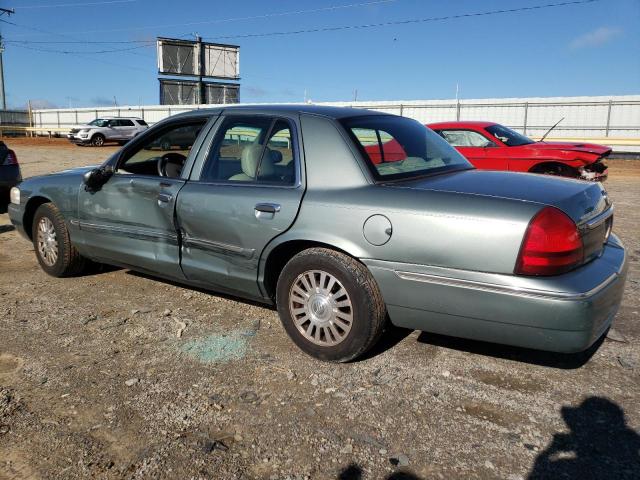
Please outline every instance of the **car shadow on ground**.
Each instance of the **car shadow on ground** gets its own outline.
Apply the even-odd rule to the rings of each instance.
[[[131,270],[128,270],[126,273],[133,276],[159,282],[188,290],[199,292],[233,301],[239,302],[254,306],[260,307],[274,311],[277,310],[275,306],[244,298],[221,292],[219,292],[202,288],[155,276]]]
[[[363,361],[369,360],[390,350],[414,332],[414,330],[393,326],[390,322],[388,322],[378,342],[369,350],[359,357],[353,360],[351,363],[357,363]]]
[[[430,333],[422,332],[418,338],[418,342],[451,349],[487,356],[543,366],[561,369],[576,369],[585,365],[595,353],[604,341],[606,334],[602,335],[589,349],[583,352],[572,354],[562,354],[496,344]]]
[[[569,433],[556,433],[547,447],[538,455],[527,480],[536,480],[556,478],[623,479],[640,479],[640,434],[627,426],[623,409],[609,399],[601,397],[589,397],[577,407],[565,406],[561,407],[561,414]]]

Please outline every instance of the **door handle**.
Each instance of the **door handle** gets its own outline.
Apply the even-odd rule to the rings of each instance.
[[[256,212],[258,212],[274,214],[280,211],[281,207],[279,204],[271,203],[257,203],[254,208]]]
[[[159,193],[157,197],[158,201],[161,202],[166,203],[170,202],[173,198],[173,195],[165,193]]]

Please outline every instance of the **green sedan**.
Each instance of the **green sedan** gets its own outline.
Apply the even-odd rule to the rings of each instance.
[[[610,327],[621,300],[626,276],[625,250],[611,230],[614,210],[601,184],[527,174],[476,170],[436,133],[410,119],[370,111],[305,105],[291,106],[238,106],[196,111],[168,118],[132,140],[98,168],[87,167],[28,179],[11,192],[10,218],[18,230],[34,244],[36,256],[44,271],[56,278],[81,274],[88,260],[116,265],[190,285],[275,305],[290,337],[304,351],[322,360],[345,362],[360,356],[376,343],[387,324],[460,337],[557,352],[577,352],[589,348]]]

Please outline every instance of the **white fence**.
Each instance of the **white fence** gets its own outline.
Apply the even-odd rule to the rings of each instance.
[[[640,151],[640,95],[626,96],[571,97],[445,100],[388,101],[374,102],[341,102],[319,103],[323,105],[346,106],[356,108],[364,108],[406,116],[425,123],[456,120],[486,120],[501,123],[535,138],[541,136],[560,119],[565,118],[548,138],[587,141],[612,145],[618,150]],[[218,105],[194,105],[164,106],[132,106],[70,109],[33,110],[33,126],[40,128],[61,128],[84,123],[101,116],[137,116],[152,124],[174,114],[201,108],[213,107]]]

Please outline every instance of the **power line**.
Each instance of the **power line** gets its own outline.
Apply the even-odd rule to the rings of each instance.
[[[84,43],[87,41],[79,39],[68,34],[63,33],[53,32],[36,27],[19,24],[0,18],[0,22],[9,24],[16,27],[34,31],[40,32],[47,35],[51,35],[70,39],[77,43]],[[135,49],[125,49],[121,51],[135,55],[141,55],[134,51],[129,51]],[[15,40],[10,41],[15,45],[19,41]],[[64,52],[56,52],[59,53],[66,53]],[[91,53],[89,52],[81,52],[84,53]],[[25,43],[31,41],[24,41]],[[45,42],[48,43],[53,43],[51,42]],[[109,52],[103,52],[106,53],[111,53]]]
[[[157,39],[141,40],[115,41],[86,41],[82,40],[68,41],[42,41],[20,40],[15,40],[11,39],[9,40],[5,40],[6,43],[23,44],[87,44],[91,45],[96,44],[155,44]]]
[[[394,3],[401,0],[372,0],[370,1],[321,7],[305,10],[299,10],[269,13],[243,17],[235,17],[202,21],[168,24],[112,29],[101,29],[70,32],[74,34],[107,33],[133,31],[166,28],[182,27],[206,25],[234,22],[286,16],[334,11],[344,9],[364,7],[385,4]]]
[[[124,48],[116,49],[112,49],[91,51],[87,51],[81,50],[82,51],[64,50],[49,49],[38,47],[34,47],[22,44],[14,44],[15,47],[22,48],[37,51],[43,52],[65,54],[100,54],[120,52],[124,52],[142,48],[146,48],[151,45],[142,45]]]
[[[593,3],[601,0],[576,0],[524,7],[513,8],[461,14],[417,19],[410,19],[369,24],[351,25],[347,25],[331,27],[321,27],[299,30],[260,33],[233,35],[210,37],[207,39],[212,40],[262,37],[293,35],[311,33],[333,32],[342,30],[375,28],[387,26],[403,25],[442,21],[495,15],[522,12],[574,5],[579,5]]]
[[[82,3],[53,4],[37,5],[24,5],[17,7],[19,10],[26,9],[51,8],[76,7],[83,7],[104,5],[113,4],[133,3],[140,0],[109,0],[105,1],[101,1]]]

